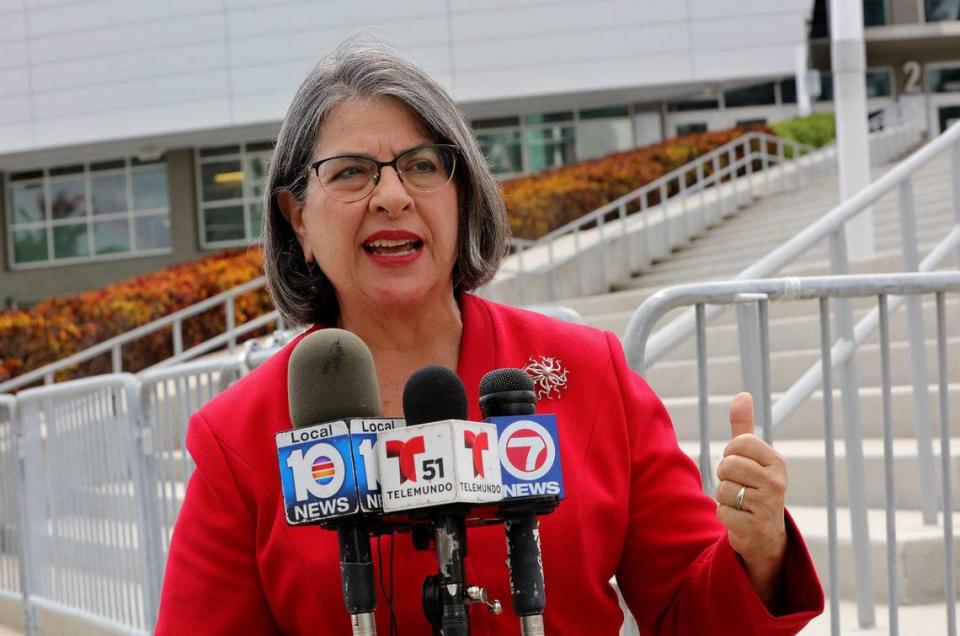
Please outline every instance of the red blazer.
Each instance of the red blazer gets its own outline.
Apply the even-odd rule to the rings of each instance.
[[[539,401],[538,412],[558,415],[566,498],[552,515],[540,519],[547,599],[546,633],[616,635],[624,619],[609,580],[614,574],[643,634],[794,634],[823,609],[823,593],[803,540],[788,516],[789,546],[785,569],[786,582],[775,617],[760,602],[716,517],[714,501],[702,493],[698,469],[680,450],[664,406],[645,382],[628,368],[619,342],[614,335],[464,295],[460,301],[464,326],[457,372],[467,388],[471,419],[479,420],[478,391],[481,375],[494,368],[527,366],[530,357],[553,356],[568,370],[568,384],[558,398]],[[286,382],[291,344],[202,408],[191,420],[186,444],[198,467],[190,480],[170,547],[157,629],[159,636],[261,634],[351,634],[340,586],[336,532],[314,527],[288,527],[284,518],[274,434],[290,427]],[[493,616],[480,606],[471,606],[472,634],[519,634],[519,621],[512,612],[503,528],[492,526],[468,530],[467,582],[482,585],[505,606],[502,616]],[[394,550],[393,602],[401,636],[430,634],[420,603],[421,581],[437,569],[434,552],[415,552],[408,533],[380,540],[385,564]],[[381,593],[377,609],[378,633],[389,634],[389,612]]]

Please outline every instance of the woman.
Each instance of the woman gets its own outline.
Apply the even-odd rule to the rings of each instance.
[[[701,492],[698,470],[679,449],[665,408],[642,379],[630,371],[614,335],[484,301],[468,293],[490,279],[505,251],[508,233],[500,192],[464,120],[447,94],[418,68],[388,52],[346,44],[320,63],[301,85],[282,125],[266,188],[266,271],[275,303],[290,323],[342,327],[362,337],[374,355],[384,415],[400,415],[403,383],[415,370],[432,363],[456,369],[468,390],[472,419],[480,419],[477,396],[480,377],[493,368],[526,366],[550,358],[566,371],[567,382],[540,401],[539,410],[558,414],[567,499],[541,522],[547,596],[546,629],[549,634],[616,634],[623,618],[609,580],[614,574],[643,634],[705,634],[794,633],[823,608],[823,595],[800,535],[782,508],[786,477],[782,457],[751,433],[749,397],[736,400],[731,414],[735,434],[720,468],[719,506]],[[350,632],[340,593],[336,533],[315,527],[290,528],[285,524],[273,434],[290,427],[286,394],[286,371],[291,345],[200,410],[191,421],[187,443],[196,464],[171,544],[157,634],[345,634]],[[517,634],[519,624],[511,612],[502,527],[470,529],[467,581],[483,586],[506,607],[501,617],[471,606],[473,634]],[[437,568],[433,553],[415,551],[408,533],[382,539],[382,553],[393,555],[393,608],[400,634],[430,633],[420,605],[420,582]],[[389,633],[389,607],[381,595],[376,612],[380,633]]]

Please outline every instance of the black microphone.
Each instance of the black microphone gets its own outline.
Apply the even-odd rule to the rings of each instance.
[[[546,604],[544,579],[537,514],[553,511],[559,499],[552,495],[514,496],[500,508],[504,521],[508,554],[508,564],[513,607],[521,622],[521,633],[525,636],[544,635],[543,614]],[[480,385],[480,408],[485,419],[507,416],[520,416],[513,418],[514,422],[525,422],[522,416],[533,416],[536,409],[536,397],[533,380],[520,369],[504,368],[488,372],[482,379]],[[546,452],[548,444],[555,444],[548,431],[541,426],[541,437],[533,436]],[[502,437],[500,443],[501,461],[507,462],[505,449],[511,438]],[[502,436],[509,430],[509,426],[502,427],[498,422],[498,433]],[[530,451],[542,452],[540,448],[530,447]],[[537,427],[536,422],[529,422],[530,427]]]
[[[345,605],[351,616],[353,635],[375,636],[376,590],[370,543],[370,530],[379,506],[379,499],[369,500],[370,492],[377,488],[376,458],[371,442],[377,430],[392,429],[399,425],[398,421],[380,418],[380,398],[372,354],[359,337],[344,330],[326,329],[309,334],[296,345],[288,364],[288,391],[290,414],[295,431],[279,433],[277,437],[281,460],[281,475],[288,512],[288,523],[299,523],[296,518],[291,519],[291,509],[307,523],[320,523],[338,530],[341,579]],[[354,424],[371,449],[364,456],[360,440],[351,440],[350,430]],[[296,505],[301,499],[311,502]]]
[[[467,554],[466,516],[473,507],[500,501],[502,494],[496,445],[496,428],[489,424],[466,421],[468,410],[466,392],[462,382],[454,372],[442,366],[427,366],[415,372],[406,383],[403,395],[403,405],[407,428],[382,438],[381,458],[396,457],[401,465],[407,460],[407,468],[401,468],[400,481],[388,489],[387,467],[384,471],[384,507],[393,506],[393,497],[402,506],[408,506],[399,500],[408,497],[410,516],[428,519],[433,527],[439,573],[426,578],[423,585],[423,609],[436,634],[443,636],[466,636],[469,632],[468,604],[482,602],[496,615],[502,611],[499,601],[487,601],[486,590],[476,585],[466,585],[463,561]]]

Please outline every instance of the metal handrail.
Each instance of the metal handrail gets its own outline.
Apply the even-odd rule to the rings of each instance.
[[[751,131],[701,156],[642,186],[607,203],[588,214],[577,218],[535,240],[525,239],[512,239],[516,251],[524,251],[542,246],[578,231],[584,226],[597,223],[600,218],[665,187],[670,183],[679,179],[684,179],[692,172],[696,175],[701,174],[698,169],[742,147],[751,160],[764,157],[783,159],[785,155],[783,148],[790,147],[795,158],[825,151],[825,148],[818,149],[803,143],[756,131]],[[730,164],[685,188],[686,192],[702,183],[702,187],[718,184],[725,176],[730,176],[734,166]],[[778,155],[768,155],[765,143],[773,143],[778,145]],[[760,142],[760,156],[750,147],[755,140]]]
[[[642,374],[649,366],[645,355],[654,324],[672,309],[693,304],[696,322],[699,428],[699,466],[705,490],[713,490],[706,349],[706,306],[720,304],[756,305],[759,320],[747,325],[748,335],[739,330],[741,349],[740,364],[746,387],[756,396],[755,417],[764,438],[772,444],[775,427],[770,374],[769,301],[819,299],[821,374],[817,385],[822,389],[824,418],[823,435],[826,462],[831,634],[840,634],[837,535],[836,465],[834,452],[833,369],[847,364],[834,358],[836,351],[853,352],[857,346],[840,334],[841,340],[833,346],[830,331],[830,299],[834,299],[837,310],[852,297],[876,297],[880,337],[880,363],[882,372],[884,493],[886,520],[887,586],[890,633],[897,633],[898,615],[897,555],[899,550],[896,538],[892,393],[889,306],[893,293],[919,302],[918,294],[936,295],[936,350],[939,398],[940,452],[945,573],[944,580],[948,633],[956,634],[954,551],[951,436],[950,432],[946,306],[945,293],[960,292],[960,272],[913,272],[909,273],[739,280],[674,286],[655,293],[637,308],[626,334],[625,347],[632,350],[631,366]],[[860,466],[852,466],[854,453],[862,459],[860,423],[849,421],[845,407],[843,433],[859,620],[862,628],[874,624],[874,606],[869,531],[866,521],[865,474]],[[931,493],[923,484],[922,469],[918,485],[922,503]],[[925,443],[918,428],[918,445]]]
[[[934,140],[916,151],[876,181],[837,206],[752,265],[741,271],[735,278],[740,280],[765,277],[775,273],[794,261],[831,234],[842,229],[847,222],[865,210],[906,180],[918,169],[960,140],[960,125],[955,125]],[[688,312],[669,323],[651,337],[650,351],[647,355],[648,365],[661,359],[683,340],[692,334],[694,329],[694,315]],[[721,307],[707,313],[708,320],[722,313]]]
[[[278,312],[273,311],[239,325],[233,324],[234,302],[238,296],[266,287],[266,277],[259,277],[117,336],[111,338],[70,356],[25,373],[0,384],[0,392],[11,392],[42,379],[45,384],[53,384],[55,373],[109,352],[112,356],[113,373],[123,372],[121,351],[123,346],[168,327],[173,327],[174,356],[154,366],[162,366],[188,360],[224,345],[234,349],[238,337],[267,324],[280,321]],[[218,306],[223,306],[226,314],[226,327],[225,332],[184,351],[182,341],[182,325],[185,320]]]

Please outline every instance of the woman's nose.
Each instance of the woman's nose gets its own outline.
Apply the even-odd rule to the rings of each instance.
[[[413,202],[412,198],[401,180],[398,172],[390,166],[386,166],[381,170],[379,179],[370,198],[371,209],[380,212],[384,212],[389,216],[397,216],[407,209]]]

